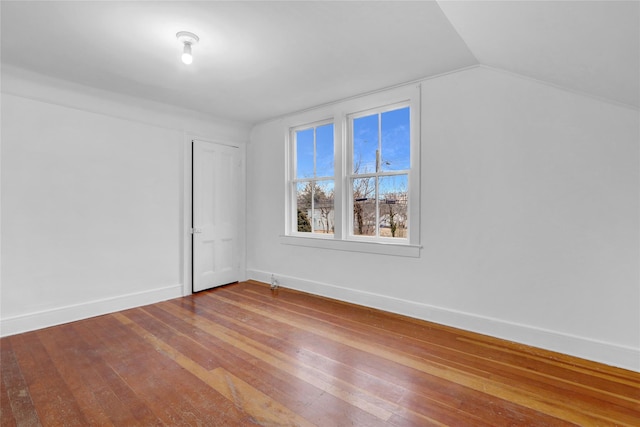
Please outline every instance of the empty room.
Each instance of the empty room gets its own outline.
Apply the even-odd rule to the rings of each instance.
[[[0,189],[0,425],[8,426],[640,426],[640,1],[0,1]]]

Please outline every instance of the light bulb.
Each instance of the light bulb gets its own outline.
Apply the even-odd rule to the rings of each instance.
[[[192,54],[191,45],[190,43],[185,43],[183,53],[181,57],[183,63],[187,65],[192,63],[193,62],[193,58]]]
[[[192,45],[197,44],[199,40],[198,36],[190,32],[181,31],[176,34],[177,39],[183,44],[183,52],[181,58],[182,62],[187,65],[193,63],[192,50]]]

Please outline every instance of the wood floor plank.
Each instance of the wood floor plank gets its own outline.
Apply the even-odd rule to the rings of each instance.
[[[40,422],[44,425],[55,423],[70,426],[86,426],[88,423],[69,388],[53,363],[38,337],[42,331],[36,331],[12,337],[11,342],[22,373],[26,381],[31,396],[36,408]],[[55,333],[53,330],[48,333]]]
[[[84,356],[85,352],[77,350],[86,347],[85,343],[80,343],[77,335],[73,334],[73,327],[69,325],[63,325],[53,330],[39,331],[38,336],[43,346],[49,355],[52,362],[69,388],[86,419],[89,425],[95,425],[108,426],[113,425],[109,417],[104,411],[96,393],[106,386],[106,382],[100,380],[98,376],[92,368],[91,362]]]
[[[301,396],[314,396],[313,392],[308,389],[300,390],[299,386],[291,383],[290,379],[280,382],[273,378],[272,372],[263,369],[259,369],[260,361],[252,358],[249,362],[233,347],[229,346],[225,348],[224,341],[214,342],[211,337],[194,328],[188,323],[171,316],[163,316],[162,313],[169,314],[153,307],[145,307],[145,311],[152,313],[158,320],[165,323],[154,324],[149,322],[144,323],[145,329],[157,338],[161,338],[168,344],[175,342],[176,336],[172,333],[168,332],[167,329],[174,329],[178,331],[184,331],[185,335],[181,337],[193,341],[188,353],[193,355],[193,345],[202,346],[216,359],[215,363],[230,373],[237,372],[242,375],[245,382],[264,394],[269,395],[274,402],[286,403],[289,408],[298,409],[295,404],[291,405],[292,401],[297,399]],[[307,414],[306,407],[304,411],[293,410],[294,413],[302,412]],[[195,367],[191,367],[194,372],[200,371]],[[247,414],[252,419],[256,418],[251,414]],[[185,344],[183,351],[189,346]],[[296,395],[296,389],[301,392]],[[214,383],[221,387],[220,383]],[[223,388],[218,390],[222,392]]]
[[[8,392],[5,385],[4,381],[0,381],[0,425],[10,427],[16,426],[16,421],[10,404]],[[0,358],[0,365],[2,364],[2,360]]]
[[[138,408],[143,408],[145,417],[151,417],[150,421],[141,421],[142,426],[150,422],[159,425],[190,425],[189,419],[194,416],[202,418],[202,406],[195,405],[189,397],[196,398],[186,390],[192,386],[218,404],[220,419],[231,409],[210,393],[211,390],[200,387],[197,380],[191,375],[158,351],[156,347],[143,340],[133,331],[119,320],[120,315],[116,314],[104,318],[101,322],[104,324],[103,330],[108,331],[108,335],[99,334],[98,338],[103,342],[105,350],[104,358],[129,388],[128,398],[137,402]],[[122,351],[115,351],[107,347],[111,339],[123,343]],[[204,407],[216,413],[216,409],[208,405]],[[210,413],[206,418],[211,420],[214,414]]]
[[[557,377],[547,373],[529,369],[513,363],[508,363],[466,351],[455,350],[417,338],[404,335],[403,348],[410,353],[429,357],[434,360],[449,361],[448,364],[485,377],[490,374],[493,379],[500,377],[505,383],[515,382],[526,383],[528,388],[536,392],[541,389],[559,399],[580,394],[583,398],[576,403],[583,406],[583,410],[590,411],[594,408],[608,406],[607,412],[611,411],[611,405],[619,407],[620,413],[628,413],[630,417],[634,415],[638,399],[633,397],[634,388],[623,385],[610,383],[606,386],[601,382],[599,388],[579,382]],[[366,334],[366,325],[352,322],[348,319],[326,317],[327,322],[335,326],[348,328],[350,332],[357,333],[361,335]],[[385,341],[381,330],[376,341],[381,342],[391,340],[396,341],[397,336],[388,336]],[[312,317],[317,318],[319,314],[314,313]],[[303,314],[308,315],[308,308]]]
[[[404,385],[415,393],[420,393],[420,398],[427,398],[437,402],[455,402],[452,406],[456,407],[457,394],[465,394],[465,409],[458,411],[458,416],[464,414],[468,415],[477,414],[486,418],[491,425],[501,425],[500,421],[490,419],[496,414],[485,406],[488,397],[481,392],[466,389],[457,383],[441,379],[436,376],[426,375],[422,372],[416,371],[413,367],[400,364],[390,358],[381,358],[373,353],[354,348],[346,343],[341,343],[345,346],[338,351],[347,357],[350,362],[364,368],[378,370],[375,375],[382,376],[390,374],[389,379],[398,382],[404,381]],[[322,334],[314,334],[312,330],[315,326],[305,325],[303,333],[312,335],[305,339],[301,334],[296,335],[296,340],[304,340],[307,346],[313,346],[319,341],[316,351],[321,353],[327,348],[334,348],[340,345],[339,340],[332,341]],[[503,411],[510,415],[531,412],[529,409],[511,404],[507,401],[502,401],[501,406],[510,407],[511,411]],[[283,324],[275,329],[286,329],[286,323]],[[262,313],[261,318],[269,318]],[[304,325],[304,318],[299,323]],[[376,343],[380,337],[376,335]],[[330,327],[332,332],[335,325]],[[543,418],[542,413],[538,418]],[[219,300],[217,307],[221,305]]]
[[[346,421],[347,417],[338,418],[339,405],[330,399],[329,395],[307,383],[286,372],[273,368],[263,361],[226,342],[208,334],[203,329],[195,329],[190,325],[198,325],[202,320],[191,318],[185,318],[184,323],[171,321],[172,325],[177,328],[189,332],[202,344],[221,357],[221,364],[226,370],[241,373],[242,377],[254,387],[271,396],[277,401],[286,405],[304,418],[317,425],[340,425]],[[367,425],[376,426],[369,419]],[[180,306],[187,307],[186,303],[181,303]],[[353,415],[354,410],[348,415]]]
[[[323,376],[321,372],[309,366],[303,366],[283,353],[249,338],[244,334],[240,334],[218,323],[211,322],[202,323],[200,327],[204,330],[251,355],[269,364],[274,368],[294,372],[298,378],[311,384],[328,393],[346,401],[351,405],[371,414],[383,421],[390,419],[391,412],[383,408],[383,401],[371,402],[372,399],[365,395],[365,390],[357,388],[348,383],[336,384],[342,382],[338,379],[333,377],[333,383]]]
[[[115,425],[162,425],[161,421],[130,385],[118,369],[121,363],[128,360],[130,352],[135,351],[135,347],[131,348],[131,342],[112,334],[114,330],[112,326],[115,322],[108,322],[109,316],[101,316],[72,324],[74,332],[86,343],[86,347],[80,345],[79,350],[86,356],[90,364],[102,380],[108,384],[108,388],[98,387],[96,393],[101,405],[109,415]]]
[[[345,384],[340,385],[346,389],[374,391],[373,395],[379,396],[387,402],[397,402],[408,391],[395,383],[398,379],[397,372],[391,367],[385,365],[378,368],[388,377],[387,381],[334,360],[330,357],[311,352],[298,346],[305,345],[308,341],[299,334],[286,330],[286,325],[275,326],[271,324],[270,330],[279,329],[284,335],[295,336],[295,345],[288,349],[272,340],[265,343],[265,347],[281,350],[288,353],[290,360],[286,357],[280,356],[285,364],[292,366],[298,366],[313,367],[313,379],[303,376],[298,369],[298,376],[327,390],[319,381],[323,371],[328,377],[341,378],[347,378],[355,387]],[[419,394],[419,400],[429,400],[433,411],[440,410],[440,416],[446,412],[456,412],[458,419],[466,420],[467,425],[483,426],[496,426],[495,422],[485,422],[473,413],[480,412],[484,409],[485,400],[481,399],[481,404],[464,413],[443,403],[446,399],[435,400],[434,395],[441,392],[431,391]],[[217,304],[215,311],[209,311],[208,316],[213,325],[225,326],[225,317],[221,315],[223,305]],[[350,349],[337,349],[337,344],[328,342],[316,343],[324,350],[335,349],[345,356]],[[388,405],[382,400],[377,400],[377,404],[391,411],[398,408],[397,404]],[[348,355],[349,362],[362,368],[362,363],[357,361],[358,356]],[[258,338],[245,329],[241,331],[242,336]],[[408,388],[416,392],[416,383],[412,382]],[[243,313],[237,313],[245,322],[248,317]],[[429,388],[439,389],[442,387],[432,383]],[[316,336],[311,339],[314,343],[322,339]],[[370,361],[372,356],[366,354],[363,359]],[[412,377],[415,372],[407,373],[406,377]],[[202,309],[199,314],[204,317],[206,313]],[[231,323],[235,323],[232,318],[227,318]],[[274,361],[274,366],[278,366],[278,361]],[[273,338],[273,334],[266,335]],[[263,317],[263,322],[268,320]],[[384,419],[388,419],[385,414]]]
[[[103,332],[102,317],[71,324],[73,334],[77,335],[79,340],[76,344],[76,351],[84,357],[87,363],[79,373],[83,375],[87,375],[90,382],[94,387],[94,393],[100,405],[114,425],[122,425],[139,423],[149,425],[159,425],[160,421],[135,393],[118,373],[109,360],[109,352],[125,345],[125,342],[112,342],[111,346],[98,338]],[[92,369],[98,377],[94,377],[88,369]],[[109,334],[109,328],[104,333]],[[104,387],[100,384],[104,382]]]
[[[563,363],[556,358],[563,359],[563,355],[547,353],[547,357],[535,357],[532,352],[543,352],[543,350],[533,348],[455,329],[444,326],[405,317],[382,312],[364,307],[355,306],[345,303],[335,302],[327,307],[323,299],[318,299],[316,307],[312,307],[308,304],[299,306],[304,312],[315,310],[319,313],[329,314],[337,317],[340,322],[347,321],[353,321],[363,323],[369,329],[373,327],[379,333],[399,334],[406,337],[418,339],[425,335],[429,336],[428,345],[437,345],[471,355],[479,356],[480,349],[476,346],[489,346],[497,340],[500,345],[494,346],[490,354],[491,359],[518,367],[522,361],[526,359],[527,363],[526,369],[539,371],[554,370],[548,374],[561,379],[564,373],[570,375],[573,370],[583,374],[586,370],[575,365],[575,358],[570,359],[570,363]],[[577,375],[569,379],[570,382],[587,381],[587,386],[593,381],[599,381],[599,378],[605,378],[611,381],[608,387],[616,388],[621,384],[628,384],[629,388],[621,393],[630,393],[640,385],[640,381],[630,381],[626,372],[622,378],[611,372],[607,374],[591,371],[593,375]],[[286,303],[296,304],[296,301],[303,301],[304,295],[296,292],[287,292],[286,297]],[[243,292],[257,296],[265,296],[257,288],[247,288],[235,292]],[[608,386],[602,381],[592,385],[599,389]],[[462,348],[456,344],[465,343],[471,343],[473,347]],[[599,370],[609,368],[599,364],[595,364]],[[611,367],[610,371],[621,371]],[[413,327],[406,325],[414,323]],[[589,361],[583,361],[586,366]],[[514,349],[523,349],[518,352]]]
[[[211,370],[206,369],[136,323],[132,323],[131,328],[145,340],[151,343],[174,361],[224,396],[238,408],[250,415],[259,424],[291,426],[310,426],[311,424],[286,408],[225,371],[218,368]]]
[[[27,426],[37,426],[41,425],[27,385],[15,355],[11,341],[11,338],[3,338],[0,344],[0,365],[2,368],[2,376],[1,380],[3,392],[2,412],[2,426],[10,426],[14,425]]]
[[[628,411],[624,409],[600,406],[586,398],[571,401],[569,409],[557,403],[567,400],[567,396],[553,387],[544,387],[544,390],[538,390],[531,380],[524,382],[520,380],[521,387],[511,387],[513,379],[508,378],[504,379],[499,377],[500,367],[495,367],[488,375],[476,368],[461,368],[457,362],[442,364],[442,360],[430,359],[426,364],[424,360],[418,360],[413,354],[408,356],[394,352],[390,343],[386,348],[379,347],[373,348],[367,343],[367,339],[353,329],[349,329],[338,323],[326,322],[317,322],[317,314],[311,315],[307,312],[298,313],[293,310],[286,314],[295,313],[295,323],[305,324],[305,329],[329,337],[336,335],[335,329],[342,329],[340,334],[348,339],[350,346],[378,355],[389,360],[401,360],[404,365],[413,367],[423,372],[427,372],[452,382],[456,382],[479,391],[509,400],[534,410],[572,422],[580,423],[597,422],[606,423],[611,421],[609,414],[615,409],[617,418],[626,425],[634,425],[637,418],[637,411],[632,408]],[[253,303],[242,300],[242,307],[249,308],[261,316],[282,320],[282,304],[276,308],[271,304],[254,299]],[[239,306],[238,298],[237,293],[232,290],[224,290],[216,296],[222,300]],[[380,343],[383,339],[379,334],[376,338],[376,343]],[[581,410],[576,412],[576,407]]]
[[[357,391],[353,391],[353,387],[348,384],[344,384],[352,394],[340,387],[318,377],[318,372],[308,373],[306,367],[298,366],[293,360],[291,364],[284,360],[280,360],[281,354],[270,347],[262,351],[258,343],[254,342],[243,335],[238,335],[233,331],[216,322],[206,321],[200,312],[197,322],[198,327],[209,334],[213,338],[220,339],[219,344],[230,349],[241,350],[246,355],[258,362],[263,366],[268,364],[268,368],[264,369],[262,376],[270,376],[270,382],[274,381],[273,374],[279,370],[292,373],[294,380],[290,378],[288,383],[283,387],[290,388],[296,380],[304,381],[339,399],[328,406],[337,409],[347,401],[347,408],[350,408],[349,416],[359,418],[367,425],[373,426],[387,419],[391,415],[381,407],[373,405],[361,396],[357,396]],[[373,415],[378,417],[379,421],[372,419],[367,420],[365,415],[359,414],[354,408],[358,408]],[[176,314],[175,308],[163,304],[161,306]],[[294,404],[291,398],[297,398],[297,396],[284,396],[286,400]],[[177,326],[178,322],[171,320],[172,325]],[[319,396],[324,400],[328,400],[320,393]],[[323,416],[327,416],[326,405]],[[332,378],[333,382],[340,381]],[[232,366],[226,369],[233,370]],[[246,371],[242,374],[246,376]],[[305,415],[309,412],[305,410]]]
[[[527,370],[578,386],[583,386],[587,389],[612,390],[606,394],[613,396],[622,396],[622,400],[628,400],[624,396],[631,394],[640,386],[640,380],[631,381],[627,378],[622,379],[614,375],[596,374],[592,371],[585,372],[576,367],[574,363],[563,365],[552,358],[533,358],[531,352],[524,354],[505,347],[506,342],[501,340],[501,346],[495,346],[488,352],[483,350],[492,344],[481,341],[493,341],[492,337],[485,337],[425,322],[415,325],[415,320],[370,309],[341,303],[326,304],[324,300],[318,299],[316,306],[304,305],[298,306],[302,313],[314,310],[319,313],[336,317],[341,324],[348,322],[360,323],[368,330],[374,328],[379,334],[391,331],[395,335],[420,341],[426,334],[429,338],[425,344],[456,352],[444,356],[458,358],[466,356],[504,364],[518,370]],[[305,296],[293,293],[292,297],[288,297],[284,304],[296,306],[296,301]],[[255,289],[248,288],[243,291],[263,298],[264,294]],[[477,344],[477,346],[469,346],[469,342]],[[444,333],[438,334],[441,329]],[[515,347],[524,347],[516,344]],[[442,340],[446,337],[447,341]]]
[[[463,426],[486,427],[509,426],[640,426],[640,373],[629,371],[423,321],[282,288],[273,293],[268,286],[251,280],[182,298],[1,339],[0,419],[2,427],[30,425],[168,426],[191,425],[214,426],[287,425],[306,426]]]
[[[449,396],[454,396],[459,392],[460,386],[431,377],[428,386],[422,389],[419,399],[431,399],[432,403],[438,403],[437,396],[442,401],[446,401],[450,398],[443,398],[443,392],[450,392]],[[345,355],[354,350],[338,343],[327,340],[323,337],[301,330],[304,334],[311,335],[307,338],[299,333],[295,334],[295,341],[307,346],[312,345],[319,341],[319,351],[330,349],[337,350],[338,353]],[[458,412],[457,416],[462,419],[466,416],[472,416],[477,413],[487,416],[491,415],[491,411],[486,411],[486,396],[478,394],[475,405],[469,401],[473,402],[467,389],[467,395],[465,412],[454,409]],[[419,373],[405,368],[407,372],[389,376],[391,382],[402,381],[402,377],[412,377],[408,383],[413,392],[417,392],[415,388],[417,383],[414,378]],[[368,353],[348,355],[349,362],[362,367],[364,363],[371,363],[375,356]],[[383,362],[379,372],[387,376],[391,372],[399,372],[398,367]],[[286,329],[290,326],[282,323],[278,325],[272,325],[271,330],[281,330],[287,337],[295,333]],[[221,299],[216,298],[215,312],[221,312],[224,303]],[[482,421],[476,418],[469,424],[482,425]],[[270,319],[260,316],[261,324],[266,322]],[[244,313],[238,317],[249,318]],[[527,408],[518,408],[526,413]],[[503,402],[502,406],[509,406],[507,402]],[[200,315],[205,315],[204,311],[200,311]],[[218,323],[220,319],[211,319]],[[358,357],[362,357],[362,362],[358,361]],[[353,374],[348,376],[353,380]],[[487,425],[496,425],[494,422]],[[270,342],[270,346],[275,345]]]

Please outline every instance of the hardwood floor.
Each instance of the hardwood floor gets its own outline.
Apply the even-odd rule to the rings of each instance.
[[[557,426],[640,426],[640,374],[388,313],[283,289],[273,293],[268,286],[254,282],[244,282],[178,299],[1,339],[1,426],[131,426],[135,425],[272,426]]]

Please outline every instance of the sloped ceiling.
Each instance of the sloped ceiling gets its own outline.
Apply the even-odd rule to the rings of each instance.
[[[495,1],[491,2],[449,1],[440,3],[442,10],[481,64],[503,69],[578,91],[638,107],[640,102],[640,1]]]
[[[1,56],[3,71],[24,69],[63,80],[192,109],[219,117],[252,123],[354,95],[479,64],[492,66],[628,105],[639,106],[639,11],[637,2],[455,2],[415,1],[329,2],[101,1],[79,2],[53,1],[2,1],[1,6]],[[194,63],[187,67],[179,61],[180,47],[174,33],[183,30],[195,32],[202,40],[194,49]]]

